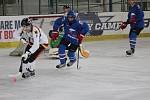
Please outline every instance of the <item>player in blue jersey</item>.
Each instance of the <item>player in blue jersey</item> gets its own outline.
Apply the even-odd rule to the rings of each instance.
[[[62,24],[64,25],[64,35],[60,43],[59,48],[59,52],[58,50],[59,54],[60,64],[57,65],[56,68],[61,68],[66,66],[66,56],[65,51],[67,47],[68,51],[68,54],[67,54],[69,58],[70,61],[67,64],[68,67],[73,65],[76,61],[76,58],[75,53],[77,49],[81,43],[85,35],[89,30],[89,28],[87,24],[83,22],[84,23],[82,23],[76,19],[76,13],[74,11],[70,10],[67,15],[66,19],[64,20],[63,20],[60,18],[55,21],[53,28],[53,34],[51,36],[52,39],[55,40],[58,38],[58,33],[59,35],[58,31]]]
[[[50,47],[51,47],[49,51],[49,55],[53,58],[59,58],[58,55],[58,48],[61,40],[64,34],[64,28],[63,23],[60,28],[59,26],[59,35],[57,39],[58,40],[53,40],[51,39],[50,43]],[[63,8],[63,13],[64,15],[57,19],[55,20],[59,20],[59,19],[63,21],[63,19],[64,21],[67,16],[68,11],[70,11],[70,9],[69,5],[64,5]],[[53,31],[51,29],[49,32],[49,33],[50,38]]]
[[[144,28],[144,13],[140,7],[136,2],[136,0],[128,0],[128,4],[130,5],[130,9],[128,13],[128,17],[127,21],[122,23],[120,27],[121,29],[125,29],[129,23],[130,25],[130,29],[129,38],[130,46],[130,50],[127,50],[126,53],[127,55],[131,55],[134,54],[135,50],[136,42],[137,37]]]

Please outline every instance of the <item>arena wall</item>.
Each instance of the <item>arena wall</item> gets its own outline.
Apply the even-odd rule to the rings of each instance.
[[[120,30],[118,29],[120,24],[122,21],[126,21],[127,17],[127,12],[104,12],[102,13],[95,14],[93,13],[79,13],[79,19],[88,23],[90,30],[85,39],[85,41],[105,40],[114,39],[118,39],[127,38],[130,28],[129,24],[128,27],[124,30]],[[18,43],[18,40],[15,39],[13,34],[21,27],[20,24],[22,19],[26,17],[30,17],[33,19],[33,23],[41,27],[48,36],[49,29],[50,30],[52,30],[52,27],[55,19],[63,15],[57,14],[53,14],[51,15],[36,15],[18,16],[0,16],[0,48],[7,48],[16,47]],[[145,27],[143,31],[141,32],[140,37],[150,37],[150,12],[146,10],[145,15]]]

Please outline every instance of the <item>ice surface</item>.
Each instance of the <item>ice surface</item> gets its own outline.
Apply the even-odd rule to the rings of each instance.
[[[88,42],[83,44],[85,48],[90,51],[90,57],[87,59],[80,58],[79,66],[82,68],[79,70],[76,69],[76,64],[69,68],[57,69],[54,67],[58,64],[58,60],[54,60],[50,59],[46,56],[42,55],[37,59],[36,68],[36,75],[35,77],[23,80],[19,79],[16,83],[12,82],[8,76],[9,74],[16,73],[18,70],[20,62],[20,57],[11,57],[7,55],[14,49],[0,49],[0,100],[150,100],[150,38],[143,38],[138,40],[135,55],[131,57],[125,57],[125,51],[129,48],[129,44],[127,39],[123,40],[102,41],[96,42]]]

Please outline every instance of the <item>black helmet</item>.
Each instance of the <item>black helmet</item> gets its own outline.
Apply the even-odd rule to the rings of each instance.
[[[63,9],[69,9],[71,7],[69,5],[65,5],[64,4]]]
[[[24,18],[21,22],[21,26],[27,26],[31,25],[31,20],[28,18]]]

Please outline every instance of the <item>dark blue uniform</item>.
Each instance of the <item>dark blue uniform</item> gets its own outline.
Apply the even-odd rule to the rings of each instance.
[[[57,19],[54,24],[53,29],[54,31],[58,31],[59,28],[62,24],[64,27],[64,34],[63,38],[72,43],[73,44],[78,45],[79,44],[78,41],[77,35],[80,34],[84,35],[89,31],[89,27],[88,26],[85,22],[81,22],[77,20],[75,20],[70,23],[68,21],[66,17],[64,21],[64,17],[61,18]]]
[[[140,7],[139,5],[135,4],[130,8],[128,15],[128,21],[127,19],[128,23],[130,20],[131,22],[132,16],[135,16],[135,23],[130,23],[131,29],[135,29],[144,28],[144,13]]]
[[[80,43],[78,36],[78,35],[82,35],[84,36],[89,30],[89,28],[87,24],[83,22],[82,24],[79,20],[75,19],[73,21],[69,21],[67,17],[63,18],[65,17],[60,17],[62,18],[57,19],[54,24],[53,29],[54,31],[58,31],[59,28],[62,24],[64,27],[64,35],[62,40],[59,46],[59,52],[60,64],[65,64],[66,62],[66,58],[65,51],[67,47],[68,49],[68,56],[70,60],[70,62],[72,62],[76,61],[75,53],[79,45],[79,41]],[[70,16],[71,14],[71,16],[75,17],[76,15],[73,14],[73,16],[72,13],[73,12],[69,12],[67,16],[69,15]]]
[[[136,44],[136,39],[137,37],[143,29],[144,27],[144,13],[140,7],[139,5],[135,4],[132,6],[131,5],[128,15],[127,23],[130,24],[130,28],[131,26],[129,36],[130,47],[132,51],[133,54],[134,52],[134,51]]]

